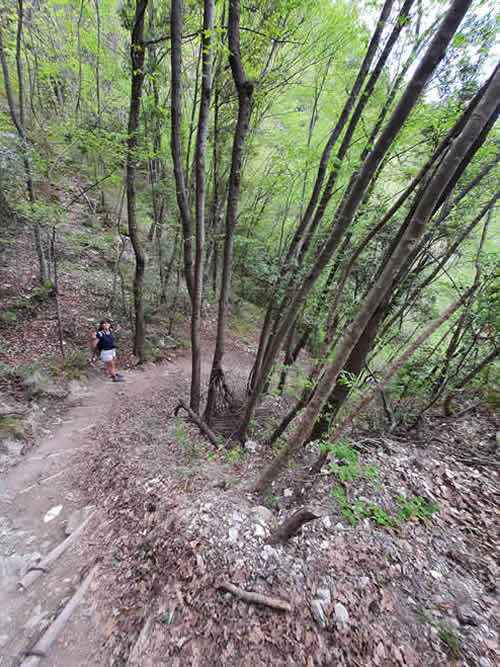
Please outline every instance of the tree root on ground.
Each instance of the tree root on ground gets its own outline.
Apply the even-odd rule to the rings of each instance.
[[[198,426],[200,430],[216,448],[219,446],[219,440],[215,434],[208,426],[185,402],[181,400],[173,412],[176,417],[180,409],[184,409],[188,413],[190,420],[194,422]]]
[[[306,508],[301,508],[293,514],[275,529],[267,541],[270,544],[282,543],[283,544],[298,533],[303,524],[318,518],[319,516]]]

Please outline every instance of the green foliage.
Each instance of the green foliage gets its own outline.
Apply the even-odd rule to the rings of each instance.
[[[25,440],[28,435],[27,423],[22,416],[14,415],[0,415],[0,439],[11,436],[19,440]]]
[[[429,611],[421,607],[420,612],[425,620],[437,629],[439,638],[445,644],[451,655],[454,659],[459,660],[461,653],[461,647],[460,640],[453,628],[444,620],[437,620]]]
[[[359,519],[366,518],[372,519],[378,527],[389,528],[397,528],[402,521],[417,520],[428,522],[434,513],[439,511],[439,504],[427,501],[418,495],[409,499],[399,495],[396,500],[401,506],[395,514],[389,514],[376,504],[357,501],[349,502],[344,488],[337,488],[332,490],[332,494],[341,509],[341,513],[351,525],[355,525]],[[352,444],[345,442],[323,444],[322,451],[330,451],[336,458],[341,460],[344,464],[333,463],[330,467],[331,472],[335,473],[344,485],[362,480],[374,483],[377,488],[382,488],[379,484],[374,482],[380,474],[379,469],[373,463],[362,464],[358,453],[354,447],[354,440]]]
[[[191,442],[190,435],[184,420],[180,418],[176,418],[170,429],[172,436],[173,436],[178,447],[185,451],[190,456],[197,456],[199,447]]]
[[[17,313],[10,311],[6,311],[0,312],[0,323],[9,326],[17,327],[19,323]]]
[[[269,491],[267,492],[266,493],[266,498],[267,502],[270,506],[274,507],[278,506],[279,503],[278,498]]]
[[[46,281],[43,285],[35,289],[29,293],[17,299],[9,306],[8,310],[0,311],[0,325],[11,326],[15,327],[19,325],[19,320],[23,313],[27,313],[33,310],[53,295],[54,286],[51,281]]]
[[[324,452],[328,451],[335,457],[343,461],[342,465],[334,463],[330,466],[330,470],[338,475],[339,479],[344,482],[358,481],[362,478],[372,481],[376,479],[379,475],[379,470],[373,463],[361,464],[359,454],[353,445],[355,445],[354,441],[346,442],[327,443],[322,445],[321,450]]]
[[[398,496],[397,499],[402,505],[397,514],[401,520],[420,520],[427,522],[431,519],[432,515],[440,510],[440,506],[436,503],[426,500],[420,496],[416,496],[407,500],[404,496]]]
[[[237,445],[232,448],[226,451],[224,457],[226,463],[231,464],[235,464],[242,463],[248,459],[248,453],[245,448],[239,445]]]

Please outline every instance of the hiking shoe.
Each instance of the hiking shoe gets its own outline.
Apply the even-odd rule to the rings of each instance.
[[[125,381],[123,377],[119,375],[115,375],[112,379],[113,382],[123,382]]]

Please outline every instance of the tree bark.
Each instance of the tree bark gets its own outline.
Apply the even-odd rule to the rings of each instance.
[[[139,120],[140,102],[145,74],[144,69],[145,52],[144,41],[144,14],[149,0],[136,0],[135,20],[131,33],[131,45],[130,50],[132,69],[132,74],[128,130],[126,166],[127,200],[128,226],[130,239],[134,250],[136,263],[133,286],[135,317],[134,354],[142,364],[145,360],[145,353],[144,349],[145,337],[144,305],[143,296],[143,283],[146,257],[140,241],[137,223],[136,208],[136,151],[138,142],[137,135]]]
[[[303,525],[306,523],[319,518],[319,516],[306,508],[301,508],[294,513],[275,529],[267,541],[270,544],[284,544],[292,537],[297,535]]]
[[[238,95],[238,117],[233,139],[232,158],[226,214],[223,265],[219,302],[216,344],[212,366],[205,415],[205,419],[209,424],[215,408],[217,391],[220,387],[225,385],[222,361],[224,355],[225,339],[227,324],[227,314],[232,272],[233,238],[237,219],[240,190],[243,149],[252,110],[254,87],[252,82],[247,79],[243,67],[240,51],[240,0],[230,0],[228,16],[228,35],[229,61],[234,82]]]
[[[354,175],[346,191],[345,197],[336,214],[331,234],[324,246],[315,263],[294,295],[274,334],[261,368],[252,393],[249,397],[239,429],[239,440],[244,439],[252,415],[263,388],[274,359],[297,313],[301,308],[317,279],[327,264],[354,216],[366,189],[378,166],[401,129],[435,69],[444,57],[448,45],[471,3],[471,0],[455,0],[446,15],[388,122],[370,153],[361,167],[358,174]]]
[[[183,0],[172,0],[171,11],[171,70],[172,74],[171,95],[171,147],[176,187],[176,195],[181,217],[183,233],[183,248],[184,270],[186,284],[191,300],[193,299],[194,287],[193,252],[192,244],[193,228],[191,213],[189,207],[183,167],[181,138],[182,134],[182,38],[183,16]]]
[[[299,449],[310,434],[317,416],[321,411],[336,380],[370,319],[377,308],[383,301],[395,277],[401,269],[424,230],[426,225],[434,210],[435,202],[446,189],[450,180],[456,179],[456,171],[465,169],[462,155],[472,156],[469,150],[472,145],[477,145],[477,137],[481,135],[484,127],[490,123],[492,115],[498,116],[498,100],[500,96],[500,73],[496,72],[482,99],[474,110],[463,130],[453,143],[419,201],[415,211],[400,242],[387,262],[378,279],[366,297],[352,323],[348,328],[333,360],[325,371],[311,400],[300,419],[295,432],[289,442],[263,472],[255,484],[255,490],[263,490],[274,479],[293,453]],[[446,24],[451,14],[454,20],[449,27],[453,26],[453,31],[458,27],[459,19],[454,10],[459,3],[455,3],[442,24]],[[442,49],[451,39],[453,32],[448,30],[447,40],[441,41]],[[463,6],[463,13],[467,7]]]
[[[205,161],[208,124],[212,87],[213,39],[214,16],[215,10],[215,0],[204,0],[204,12],[203,35],[201,44],[202,54],[202,79],[200,105],[195,155],[196,189],[196,248],[193,285],[191,327],[192,363],[191,392],[190,407],[194,412],[199,413],[200,407],[201,379],[201,355],[200,342],[201,310],[203,294],[204,255],[205,237]]]
[[[0,59],[4,76],[4,82],[10,116],[20,138],[23,152],[23,163],[26,176],[26,183],[28,195],[28,200],[33,207],[36,201],[31,169],[28,154],[28,142],[25,130],[24,120],[23,84],[21,54],[21,44],[23,24],[23,0],[18,0],[18,20],[16,40],[16,63],[18,79],[19,95],[18,113],[16,113],[7,62],[3,44],[2,30],[0,25]],[[32,224],[36,250],[39,262],[40,282],[43,283],[48,280],[48,269],[45,251],[43,245],[39,223],[33,219]]]

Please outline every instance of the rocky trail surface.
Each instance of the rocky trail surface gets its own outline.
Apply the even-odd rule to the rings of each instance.
[[[65,410],[62,417],[54,416],[45,435],[0,480],[0,666],[20,665],[78,587],[97,557],[92,548],[95,533],[103,528],[103,515],[80,483],[80,473],[85,460],[106,443],[98,435],[118,412],[124,399],[132,404],[152,390],[152,385],[159,388],[168,383],[169,370],[181,375],[188,370],[182,356],[174,366],[168,363],[128,372],[124,383],[112,384],[104,375],[93,380],[72,407]],[[61,665],[100,664],[99,660],[87,663],[93,640],[86,633],[82,618],[96,613],[88,601],[92,596],[92,584],[86,601],[78,614],[78,625],[72,618],[69,624],[76,636],[68,643],[64,632],[50,649],[42,664]],[[71,536],[68,548],[44,569],[39,568],[49,554]],[[34,572],[37,579],[29,584]],[[27,580],[26,588],[19,584]]]
[[[327,467],[313,480],[307,475],[318,449],[311,444],[265,497],[255,498],[244,488],[271,455],[257,438],[243,446],[222,440],[217,449],[204,440],[196,427],[173,413],[180,399],[187,399],[191,361],[186,351],[170,362],[126,372],[126,383],[112,384],[102,376],[93,379],[74,405],[54,417],[48,432],[0,479],[0,667],[124,665],[146,667],[150,665],[305,665],[386,666],[457,665],[493,667],[498,659],[497,586],[498,466],[480,466],[495,445],[495,423],[479,414],[449,421],[436,417],[421,437],[356,430],[352,433],[364,460],[381,470],[376,487],[361,479],[346,487],[349,503],[376,507],[381,524],[406,499],[413,509],[398,528],[378,524],[371,515],[350,524],[332,493],[336,477]],[[306,505],[317,517],[285,544],[273,544],[270,535],[284,519]],[[234,387],[243,387],[252,359],[246,346],[230,341],[226,361]],[[416,496],[440,505],[439,513],[427,518],[410,503]],[[74,602],[74,609],[61,629],[57,623]],[[53,560],[45,560],[62,544],[68,547]],[[204,387],[209,373],[208,352],[203,367]],[[58,634],[49,646],[45,635]]]

